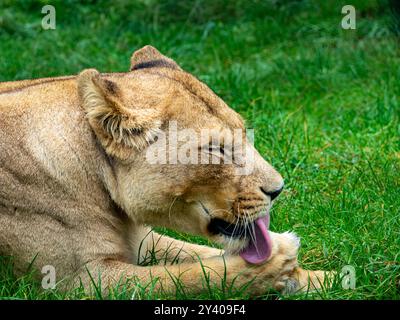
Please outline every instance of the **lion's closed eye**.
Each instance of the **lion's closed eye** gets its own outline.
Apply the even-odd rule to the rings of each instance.
[[[224,163],[228,164],[234,163],[234,159],[232,157],[233,154],[232,149],[223,145],[204,145],[199,148],[199,149],[201,153],[211,155],[221,159],[224,160]]]

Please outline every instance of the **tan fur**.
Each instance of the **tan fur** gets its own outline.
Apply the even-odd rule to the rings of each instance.
[[[271,199],[260,191],[260,186],[271,192],[280,188],[283,182],[281,177],[257,152],[254,172],[246,176],[237,175],[235,165],[150,165],[145,158],[145,151],[168,121],[175,120],[181,128],[231,130],[244,127],[242,119],[205,85],[183,70],[172,60],[162,55],[152,47],[146,46],[132,55],[132,72],[118,74],[101,74],[93,69],[85,70],[77,77],[53,78],[0,83],[0,254],[14,256],[16,272],[24,272],[28,264],[34,259],[34,266],[39,270],[45,265],[54,265],[58,280],[70,277],[89,286],[88,270],[92,273],[100,272],[103,285],[114,285],[122,278],[136,277],[145,282],[156,276],[162,289],[173,290],[174,284],[171,275],[179,276],[188,289],[194,292],[202,291],[202,271],[197,255],[211,272],[211,281],[218,285],[226,267],[228,281],[234,281],[239,286],[257,277],[248,290],[255,295],[269,288],[286,290],[289,282],[296,289],[306,286],[309,277],[317,288],[324,277],[321,273],[309,273],[299,268],[297,262],[298,239],[291,234],[272,234],[274,245],[272,258],[262,266],[251,266],[234,253],[246,243],[210,234],[207,228],[210,219],[198,203],[203,203],[214,217],[219,217],[231,222],[244,215],[253,220],[271,207]],[[156,234],[147,226],[165,226],[176,230],[205,236],[225,246],[229,251],[223,256],[220,250],[187,243]],[[153,248],[160,259],[171,260],[178,258],[179,264],[167,266],[139,266]],[[155,60],[163,62],[159,66],[146,68],[137,67]]]

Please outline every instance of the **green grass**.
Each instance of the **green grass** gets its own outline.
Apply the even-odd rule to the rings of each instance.
[[[357,9],[357,30],[340,29],[341,8],[347,1],[266,1],[171,1],[120,1],[90,1],[80,4],[76,1],[54,1],[57,11],[57,30],[42,31],[40,10],[45,1],[7,1],[0,3],[0,81],[71,74],[76,74],[85,68],[94,67],[104,72],[128,70],[130,53],[146,44],[152,44],[209,85],[232,107],[245,117],[249,127],[255,128],[255,142],[262,155],[276,167],[285,178],[286,188],[273,208],[271,229],[275,231],[294,230],[301,238],[300,262],[307,269],[341,270],[346,264],[356,268],[356,290],[343,290],[338,282],[332,289],[316,295],[298,295],[291,299],[400,299],[400,121],[399,88],[400,69],[399,42],[392,16],[385,2],[371,1],[351,1]],[[3,262],[0,266],[0,297],[16,299],[105,298],[130,299],[132,293],[125,290],[102,297],[78,290],[64,294],[56,291],[42,291],[29,274],[21,278],[14,277],[9,263]],[[239,292],[223,292],[212,288],[202,296],[192,297],[181,291],[167,298],[247,298]],[[206,240],[165,230],[169,234],[203,244]],[[142,293],[138,298],[157,298],[161,297]],[[277,298],[275,293],[264,298]]]

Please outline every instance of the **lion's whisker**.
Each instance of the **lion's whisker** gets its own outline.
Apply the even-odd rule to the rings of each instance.
[[[173,206],[175,202],[178,197],[175,197],[171,203],[170,207],[169,208],[168,215],[169,221],[171,224],[171,211]]]

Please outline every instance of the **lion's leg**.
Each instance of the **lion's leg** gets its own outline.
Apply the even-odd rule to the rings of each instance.
[[[138,233],[134,242],[136,244],[134,247],[135,263],[158,263],[163,264],[168,263],[193,262],[198,260],[222,255],[224,251],[223,250],[202,245],[194,244],[169,237],[165,235],[161,235],[153,231],[149,228],[144,228]]]
[[[220,276],[224,274],[223,263],[225,259],[227,275],[232,279],[239,275],[243,271],[241,276],[242,282],[249,281],[257,275],[262,278],[268,276],[268,281],[255,281],[262,284],[265,292],[269,287],[288,293],[292,293],[303,290],[320,288],[324,281],[324,273],[320,271],[309,271],[301,269],[298,265],[297,256],[299,240],[296,236],[290,233],[278,233],[270,232],[274,244],[272,256],[268,262],[261,266],[253,266],[246,263],[240,256],[227,256],[221,257],[223,250],[208,247],[189,243],[158,234],[149,228],[143,228],[135,233],[139,237],[133,242],[141,244],[136,245],[135,251],[140,253],[136,258],[140,257],[139,262],[145,262],[149,256],[155,256],[155,261],[151,261],[165,264],[165,261],[178,263],[173,266],[163,267],[159,266],[147,267],[133,266],[128,264],[120,265],[118,261],[113,261],[119,267],[115,269],[101,263],[97,265],[98,270],[107,270],[106,278],[130,277],[135,276],[141,278],[145,275],[144,281],[150,281],[150,274],[154,277],[158,277],[168,284],[173,286],[173,282],[167,282],[171,279],[169,275],[176,275],[183,272],[181,280],[195,290],[199,290],[199,286],[192,283],[194,277],[198,280],[204,280],[201,264],[205,265],[209,271],[213,270],[214,279],[221,281]],[[187,273],[190,275],[186,282]],[[252,291],[256,291],[261,288],[256,288]]]
[[[80,274],[79,278],[85,286],[89,286],[94,279],[101,279],[103,289],[116,286],[116,284],[125,284],[125,280],[132,279],[131,286],[135,287],[138,280],[142,286],[152,283],[149,288],[161,289],[166,292],[175,292],[178,283],[189,293],[197,293],[207,290],[208,285],[221,287],[224,283],[228,286],[233,285],[237,288],[250,284],[246,290],[253,295],[263,294],[269,289],[285,290],[285,286],[281,287],[283,283],[291,284],[286,276],[296,273],[302,274],[301,269],[297,269],[298,240],[291,234],[273,234],[274,242],[272,256],[265,264],[257,266],[248,264],[240,256],[218,256],[194,262],[187,262],[164,266],[138,266],[111,259],[96,261],[87,264],[87,269]],[[89,278],[87,271],[91,274]]]

